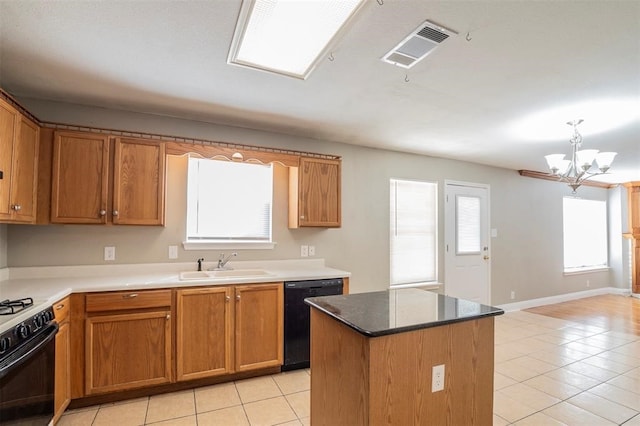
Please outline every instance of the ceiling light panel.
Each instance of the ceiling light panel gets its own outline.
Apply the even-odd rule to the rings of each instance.
[[[363,4],[363,0],[244,0],[242,6],[229,55],[228,63],[265,70],[303,79],[309,75],[322,55],[340,32]]]

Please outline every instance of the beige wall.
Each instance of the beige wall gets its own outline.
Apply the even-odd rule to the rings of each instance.
[[[7,266],[7,225],[0,224],[0,268],[3,268]]]
[[[275,250],[246,250],[240,252],[239,259],[249,260],[298,258],[301,244],[315,245],[317,256],[325,259],[328,265],[353,272],[351,290],[357,292],[388,289],[389,178],[400,178],[438,181],[441,202],[445,179],[489,184],[491,195],[491,228],[497,229],[499,235],[491,240],[492,268],[492,304],[510,303],[509,293],[516,291],[516,301],[586,290],[587,278],[591,287],[622,286],[623,275],[605,272],[564,277],[562,273],[562,197],[570,192],[567,186],[556,183],[521,177],[514,171],[456,161],[341,144],[173,118],[25,99],[24,104],[41,119],[60,122],[136,131],[140,131],[336,154],[343,157],[342,184],[343,226],[339,229],[303,229],[291,230],[287,228],[287,168],[277,167],[274,197],[274,239],[277,243]],[[184,158],[171,157],[168,164],[167,227],[149,227],[56,225],[46,226],[8,225],[8,266],[94,264],[102,264],[103,246],[116,245],[116,263],[168,262],[168,245],[180,245],[184,238],[184,218],[186,171]],[[196,258],[216,259],[220,251],[185,251],[180,247],[178,262],[195,262]],[[580,196],[607,200],[608,190],[581,187]],[[439,246],[442,255],[444,227],[442,202],[439,207]],[[439,256],[439,277],[444,280],[444,258]]]

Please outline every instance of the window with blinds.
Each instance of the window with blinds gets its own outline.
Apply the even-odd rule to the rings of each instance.
[[[437,281],[437,183],[391,179],[390,184],[390,282],[391,286],[398,286],[418,284]]]
[[[564,197],[563,202],[563,231],[564,253],[564,271],[569,273],[592,269],[599,269],[608,267],[608,242],[606,201],[601,201]]]
[[[456,254],[461,255],[480,254],[481,248],[481,201],[479,197],[457,195],[455,208],[456,216],[455,220],[456,228]]]
[[[273,170],[271,165],[262,165],[196,158],[190,157],[188,161],[187,220],[187,242],[219,242],[223,243],[236,242],[263,242],[270,243],[272,239],[272,204]]]

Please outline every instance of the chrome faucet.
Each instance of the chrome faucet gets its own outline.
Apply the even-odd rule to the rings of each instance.
[[[225,254],[223,252],[219,257],[217,265],[215,269],[218,270],[229,269],[233,269],[229,267],[226,267],[226,265],[232,257],[233,257],[237,256],[237,252],[233,252],[229,256],[225,258]]]

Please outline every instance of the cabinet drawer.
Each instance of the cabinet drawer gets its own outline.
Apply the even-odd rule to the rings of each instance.
[[[86,294],[86,312],[113,311],[171,306],[171,290],[150,290],[148,291],[134,291],[114,292],[90,294]]]
[[[71,298],[67,297],[53,304],[53,308],[56,321],[60,324],[68,318],[69,314],[69,304]]]

